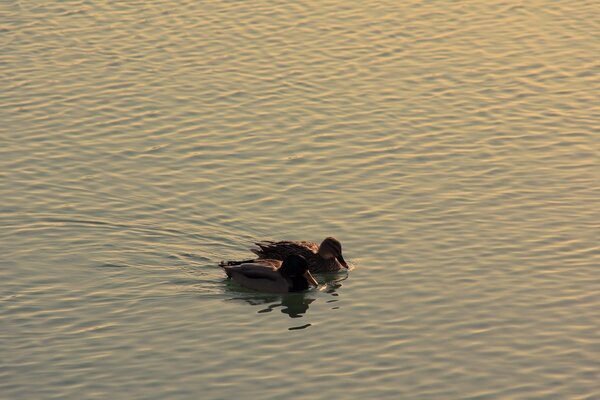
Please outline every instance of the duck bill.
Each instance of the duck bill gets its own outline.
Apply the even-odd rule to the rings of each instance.
[[[307,270],[304,274],[304,276],[308,281],[308,282],[316,287],[318,287],[318,283],[315,279],[310,272],[310,271]]]
[[[341,265],[347,269],[350,267],[348,265],[341,254],[340,255],[336,257],[338,261]]]

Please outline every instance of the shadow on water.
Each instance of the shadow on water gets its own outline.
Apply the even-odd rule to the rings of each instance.
[[[291,319],[300,318],[307,314],[311,304],[316,301],[318,297],[318,293],[325,293],[335,297],[339,297],[338,289],[342,286],[341,282],[348,278],[348,275],[340,276],[337,274],[321,275],[320,281],[325,281],[319,288],[299,293],[277,294],[261,293],[245,289],[228,280],[227,292],[235,293],[235,295],[228,300],[241,300],[253,306],[263,306],[256,312],[260,314],[270,312],[280,307],[282,313],[287,314]],[[308,323],[303,325],[288,328],[288,330],[295,330],[304,329],[312,325]],[[327,300],[326,303],[334,303],[338,301],[338,298]],[[340,307],[332,307],[332,309],[337,309]]]
[[[281,312],[286,314],[291,318],[299,318],[306,314],[310,304],[314,302],[316,298],[306,297],[311,294],[310,292],[285,294],[281,295],[254,293],[253,292],[242,296],[232,297],[231,300],[241,300],[253,306],[267,306],[256,311],[259,313],[267,313],[281,307]]]

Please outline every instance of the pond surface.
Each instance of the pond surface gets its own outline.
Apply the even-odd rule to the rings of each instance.
[[[381,1],[66,1],[25,1],[2,1],[0,17],[0,200],[0,392],[6,399],[285,399],[490,399],[495,398],[600,399],[600,28],[596,1],[465,2]],[[284,296],[253,293],[227,281],[217,264],[220,260],[252,257],[248,249],[259,239],[321,240],[328,235],[340,239],[352,270],[335,275],[316,275],[322,286],[306,293]]]

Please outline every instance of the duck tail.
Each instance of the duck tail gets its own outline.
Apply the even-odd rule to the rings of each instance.
[[[239,265],[247,263],[252,263],[257,261],[255,259],[251,259],[249,260],[242,260],[224,261],[224,260],[219,263],[219,267],[234,266]]]
[[[255,248],[249,249],[259,257],[264,257],[267,253],[270,248],[275,242],[271,241],[262,241],[260,242],[255,242],[255,245],[259,248]]]

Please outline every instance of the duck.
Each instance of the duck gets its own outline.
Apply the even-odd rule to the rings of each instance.
[[[313,242],[307,241],[264,241],[256,242],[257,249],[250,250],[257,255],[258,259],[242,261],[231,261],[229,265],[234,265],[247,262],[250,263],[257,262],[264,259],[283,260],[289,255],[293,254],[303,256],[308,264],[310,273],[330,273],[337,272],[344,268],[348,270],[348,265],[343,257],[341,243],[336,239],[332,237],[327,237],[319,245]]]
[[[247,288],[261,292],[280,293],[299,292],[307,290],[312,285],[317,287],[318,283],[309,271],[308,264],[304,257],[296,254],[291,254],[282,259],[284,261],[272,259],[250,260],[251,262],[222,262],[219,264],[225,272],[228,278]]]

